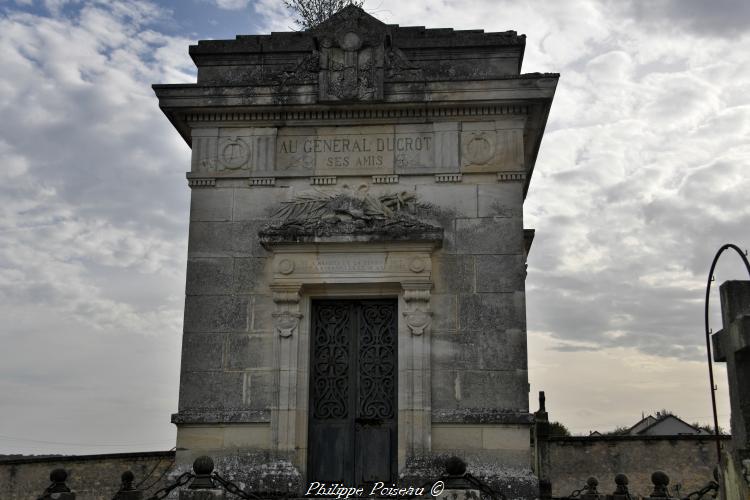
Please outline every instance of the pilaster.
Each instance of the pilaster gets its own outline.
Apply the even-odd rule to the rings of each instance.
[[[293,452],[295,448],[296,413],[297,409],[297,379],[299,347],[299,326],[302,316],[300,309],[300,284],[275,284],[270,286],[273,294],[274,310],[272,314],[274,327],[274,360],[276,391],[275,407],[273,408],[271,425],[272,433],[272,442],[274,449],[280,452]]]

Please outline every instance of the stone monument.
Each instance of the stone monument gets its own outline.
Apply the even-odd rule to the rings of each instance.
[[[732,440],[731,447],[722,450],[720,470],[720,499],[725,500],[738,500],[747,499],[750,495],[750,388],[747,383],[750,378],[750,281],[725,281],[720,288],[720,294],[723,328],[711,336],[714,361],[726,363],[731,411],[731,430]]]
[[[533,231],[523,227],[523,206],[559,75],[520,72],[526,38],[511,31],[496,33],[388,25],[351,5],[321,25],[306,31],[203,41],[189,48],[199,73],[195,84],[153,85],[162,110],[193,151],[187,179],[192,192],[179,407],[176,414],[178,463],[189,464],[197,455],[211,454],[221,471],[255,491],[289,491],[303,495],[313,482],[353,485],[398,484],[418,486],[441,473],[447,457],[455,455],[466,461],[470,472],[513,498],[535,497],[537,485],[531,470],[524,280]]]

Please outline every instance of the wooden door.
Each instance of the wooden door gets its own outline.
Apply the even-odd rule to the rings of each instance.
[[[395,482],[397,470],[396,458],[397,446],[397,307],[396,300],[328,300],[312,301],[311,338],[308,481],[357,485],[375,482]]]

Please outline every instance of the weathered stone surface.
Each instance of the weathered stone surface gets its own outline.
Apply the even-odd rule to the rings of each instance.
[[[475,331],[463,331],[458,335],[459,345],[458,366],[463,366],[472,369],[501,370],[527,369],[527,347],[526,333],[520,330],[492,331],[473,330]]]
[[[476,255],[476,290],[481,293],[486,292],[511,292],[524,290],[526,270],[525,263],[525,259],[523,255]]]
[[[230,335],[228,338],[227,353],[227,369],[237,369],[258,368],[263,367],[270,368],[272,361],[271,353],[272,349],[272,337],[269,335]]]
[[[519,411],[528,411],[528,376],[526,370],[503,370],[499,371],[481,370],[452,370],[434,370],[432,374],[433,379],[432,402],[435,408],[490,408],[494,407],[512,409]]]
[[[534,423],[534,416],[526,411],[497,408],[443,408],[432,410],[432,424],[446,423],[459,424],[505,424],[525,426]]]
[[[232,289],[233,275],[233,260],[230,258],[205,258],[201,259],[190,259],[187,264],[186,285],[186,295],[198,295],[221,294],[229,293]]]
[[[457,296],[450,294],[433,294],[431,297],[431,310],[433,311],[432,322],[432,331],[455,331],[458,327],[457,304]]]
[[[221,425],[229,423],[245,424],[248,423],[262,423],[267,424],[270,419],[270,410],[267,408],[254,409],[250,408],[218,408],[199,408],[183,410],[172,415],[171,422],[177,424],[197,424],[202,426],[205,424],[214,424]],[[181,437],[180,431],[178,432],[178,447]],[[209,429],[209,427],[200,427],[203,429]]]
[[[509,183],[487,184],[480,184],[478,187],[478,217],[521,217],[523,205],[523,182],[507,182]]]
[[[215,488],[217,489],[199,490],[181,490],[179,493],[179,500],[224,500],[226,497],[224,489]]]
[[[431,363],[432,369],[438,369],[447,370],[456,369],[460,367],[457,363],[460,353],[460,344],[458,341],[458,336],[455,331],[451,332],[433,331],[432,335],[431,356]]]
[[[193,409],[230,409],[237,408],[241,409],[249,407],[245,402],[244,394],[245,374],[241,372],[182,372],[181,377],[179,408],[180,412]]]
[[[712,480],[715,463],[715,443],[711,436],[626,436],[556,437],[550,439],[550,476],[553,496],[564,496],[581,487],[587,477],[596,476],[600,481],[599,491],[615,490],[614,476],[622,472],[628,476],[630,492],[650,493],[653,489],[651,474],[658,469],[669,473],[670,485],[681,484],[680,491],[686,493],[699,490]],[[729,446],[730,437],[721,438],[724,446]]]
[[[167,471],[172,467],[175,451],[159,451],[155,452],[123,453],[57,457],[30,457],[0,462],[0,497],[4,500],[36,499],[50,484],[49,479],[50,471],[60,467],[68,472],[68,484],[76,493],[76,498],[80,500],[89,500],[103,498],[112,499],[120,486],[120,477],[124,471],[129,470],[135,475],[135,485],[145,480],[142,487],[148,487],[143,493],[143,498],[147,498],[168,483]]]
[[[288,187],[262,187],[255,187],[239,188],[234,190],[234,197],[233,220],[240,221],[262,219],[270,218],[278,208],[279,204],[284,201],[288,201],[291,195],[291,189]]]
[[[445,473],[445,465],[448,459],[460,451],[460,457],[467,462],[467,472],[476,477],[496,491],[501,492],[509,500],[538,498],[538,481],[528,466],[528,456],[522,452],[514,453],[478,450],[474,451],[460,450],[443,451],[409,457],[405,467],[399,478],[403,484],[423,484],[429,481],[433,481]]]
[[[475,257],[468,255],[456,255],[444,254],[433,258],[434,293],[471,293],[475,291]]]
[[[236,256],[250,255],[260,257],[269,255],[262,247],[259,242],[259,231],[269,222],[262,219],[260,220],[244,221],[232,223],[232,237],[231,242],[232,248]]]
[[[262,410],[267,409],[271,406],[273,399],[273,392],[275,388],[274,379],[273,375],[270,370],[255,370],[244,373],[243,399],[244,407],[254,409]]]
[[[224,428],[224,440],[223,444],[225,448],[234,449],[250,448],[263,449],[268,449],[271,442],[271,432],[270,425],[266,424],[246,424],[242,425],[229,426]]]
[[[417,192],[421,201],[431,204],[447,212],[454,217],[460,217],[473,218],[477,216],[477,185],[452,184],[446,185],[428,185],[417,185]]]
[[[275,309],[275,305],[270,295],[254,295],[252,298],[252,308],[251,331],[256,332],[269,332],[273,331],[274,326],[274,321],[272,315]]]
[[[257,244],[257,231],[266,221],[255,221],[227,222],[195,222],[191,224],[190,246],[189,251],[195,256],[201,256],[205,252],[211,256],[218,255],[251,255],[255,254],[266,255]]]
[[[433,436],[433,451],[452,450],[512,450],[526,452],[529,446],[528,431],[521,426],[489,424],[442,424],[433,424],[432,428]]]
[[[192,333],[187,333],[183,335],[182,356],[182,362],[181,369],[184,371],[195,371],[218,370],[222,370],[224,361],[223,357],[226,338],[225,335],[212,333],[208,334]]]
[[[233,195],[233,189],[223,189],[214,188],[210,189],[195,189],[191,191],[190,218],[191,221],[228,221],[232,220]]]
[[[244,296],[187,296],[185,305],[184,332],[239,332],[248,330],[249,320],[249,310],[250,302],[248,297]]]
[[[268,370],[255,370],[246,372],[239,371],[183,372],[180,378],[186,382],[181,385],[179,413],[188,412],[199,410],[268,410],[272,400],[271,396],[274,386],[272,376]]]
[[[471,370],[504,370],[527,369],[526,334],[519,330],[497,331],[486,331],[474,330],[460,333],[450,332],[433,332],[432,355],[432,368],[448,370],[452,369]]]
[[[462,218],[456,219],[456,248],[458,253],[473,254],[519,254],[524,252],[522,223],[520,218],[506,218],[494,217],[490,218],[468,219]]]
[[[268,258],[261,258],[250,257],[248,258],[235,258],[233,271],[234,277],[234,281],[233,290],[237,293],[252,293],[262,291],[266,291],[270,273],[268,266]]]
[[[215,468],[222,476],[238,485],[244,485],[246,490],[263,497],[270,493],[283,494],[287,496],[302,495],[306,489],[299,471],[291,462],[292,456],[288,454],[266,450],[240,450],[230,448],[223,450],[215,450],[213,457]],[[173,479],[185,472],[191,470],[191,464],[194,459],[204,453],[200,450],[191,450],[183,452],[179,452],[178,463],[173,469],[170,475]]]
[[[266,224],[267,220],[252,220],[236,222],[191,222],[188,246],[189,258],[202,257],[235,256],[254,256],[259,257],[266,256],[267,252],[259,245],[258,230]]]
[[[475,294],[459,295],[458,306],[459,330],[464,331],[476,330],[483,331],[503,330],[511,328],[525,329],[525,311],[517,307],[516,295],[511,293],[485,293],[481,294]]]
[[[188,244],[188,258],[210,257],[231,256],[233,253],[231,244],[232,240],[232,224],[224,222],[193,222],[190,224]]]

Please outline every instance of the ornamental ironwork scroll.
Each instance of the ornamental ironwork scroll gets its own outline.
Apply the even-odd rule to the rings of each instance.
[[[359,343],[358,400],[357,417],[369,419],[386,419],[394,417],[394,403],[393,399],[396,368],[396,342],[397,334],[394,307],[390,304],[375,303],[377,304],[367,304],[362,308]]]
[[[314,351],[312,361],[312,374],[313,410],[315,419],[340,419],[347,418],[349,414],[349,368],[351,352],[351,343],[350,332],[352,320],[351,308],[346,303],[326,303],[319,306],[316,310],[313,319],[313,327]]]

